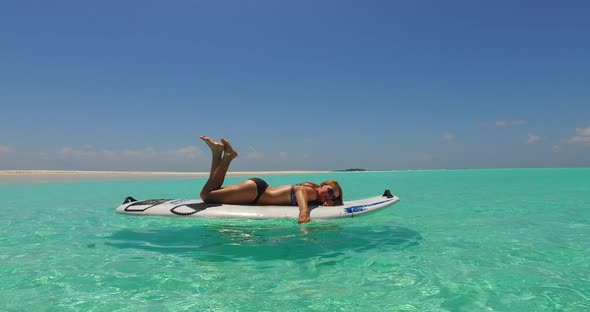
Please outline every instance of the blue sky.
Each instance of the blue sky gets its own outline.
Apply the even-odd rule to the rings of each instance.
[[[590,166],[590,19],[586,18],[590,5],[584,1],[130,1],[9,1],[0,3],[0,169],[156,170],[173,171],[207,171],[210,163],[208,150],[197,135],[229,138],[240,154],[230,170],[328,170],[360,167],[372,170],[459,168]]]

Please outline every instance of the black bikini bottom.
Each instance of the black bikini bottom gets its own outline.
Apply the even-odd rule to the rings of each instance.
[[[251,204],[253,205],[257,204],[258,201],[269,185],[263,180],[259,178],[254,177],[249,179],[250,180],[254,181],[257,187],[257,195],[255,199]]]

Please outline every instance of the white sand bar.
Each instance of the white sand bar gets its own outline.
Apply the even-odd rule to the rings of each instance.
[[[0,182],[8,183],[15,182],[39,182],[62,181],[76,181],[99,180],[135,180],[158,179],[181,179],[204,178],[208,177],[209,172],[158,172],[136,171],[81,171],[59,170],[0,170]],[[227,177],[246,176],[261,176],[276,175],[299,174],[308,174],[325,173],[329,171],[254,171],[248,172],[243,171],[239,172],[228,172]]]

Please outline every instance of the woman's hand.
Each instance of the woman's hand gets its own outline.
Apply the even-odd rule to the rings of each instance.
[[[299,224],[307,223],[311,221],[310,215],[309,213],[305,214],[306,213],[300,213],[298,221],[298,225]]]

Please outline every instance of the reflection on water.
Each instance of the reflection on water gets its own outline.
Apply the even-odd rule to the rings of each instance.
[[[118,231],[108,238],[107,245],[119,248],[133,248],[164,253],[180,254],[210,261],[234,261],[241,258],[247,258],[253,260],[273,260],[277,259],[302,260],[320,256],[324,258],[336,257],[345,253],[358,252],[375,249],[394,250],[402,250],[419,244],[422,239],[420,233],[407,228],[391,226],[344,226],[338,223],[318,223],[305,226],[276,224],[272,225],[254,225],[250,224],[236,225],[203,225],[185,228],[173,227]]]

